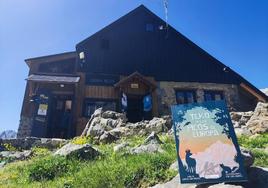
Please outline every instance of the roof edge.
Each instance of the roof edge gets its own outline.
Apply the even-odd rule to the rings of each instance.
[[[31,63],[48,62],[57,60],[64,59],[76,58],[76,51],[69,51],[71,52],[66,52],[62,53],[49,55],[36,57],[32,58],[29,58],[24,60],[29,67]]]

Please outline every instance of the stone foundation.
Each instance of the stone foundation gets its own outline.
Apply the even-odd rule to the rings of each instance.
[[[20,121],[19,127],[18,129],[17,138],[22,138],[29,137],[31,136],[31,132],[33,124],[33,118],[25,117],[26,116],[21,116]]]
[[[196,96],[197,102],[203,102],[204,100],[204,90],[220,91],[222,92],[227,102],[227,104],[230,110],[236,110],[236,109],[239,105],[239,101],[238,88],[236,85],[230,84],[218,84],[210,83],[182,82],[158,82],[158,86],[157,90],[158,100],[159,107],[158,107],[160,115],[166,115],[170,114],[170,106],[176,104],[176,101],[175,90],[195,90],[196,92]]]

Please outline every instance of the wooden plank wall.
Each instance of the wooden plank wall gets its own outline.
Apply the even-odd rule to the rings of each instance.
[[[93,98],[110,99],[118,99],[119,95],[118,96],[118,91],[112,86],[86,86],[85,89],[85,98]]]

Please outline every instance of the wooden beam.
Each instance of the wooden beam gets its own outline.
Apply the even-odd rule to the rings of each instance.
[[[266,102],[266,99],[251,88],[247,85],[243,83],[241,83],[240,86],[248,92],[254,96],[260,101],[262,102]]]

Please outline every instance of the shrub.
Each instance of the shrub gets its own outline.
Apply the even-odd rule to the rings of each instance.
[[[258,166],[267,167],[268,165],[268,154],[263,151],[257,150],[252,149],[254,150],[252,151],[255,157],[254,165]]]
[[[60,176],[69,170],[69,167],[68,162],[64,157],[54,156],[49,156],[47,157],[35,160],[31,165],[30,163],[27,170],[28,172],[28,176],[30,181],[36,181],[51,180],[55,178],[56,176]]]
[[[139,168],[135,171],[131,173],[126,176],[124,184],[126,188],[128,188],[139,187],[140,181],[143,179],[144,175],[144,171],[145,171],[143,167],[142,167],[140,168]]]
[[[14,147],[14,146],[9,143],[4,143],[3,145],[5,149],[5,150],[10,151],[17,151],[18,149]]]
[[[84,145],[82,144],[92,143],[92,141],[91,137],[85,137],[79,136],[81,137],[75,137],[72,141],[73,144]]]
[[[50,151],[46,148],[36,147],[34,147],[31,149],[33,153],[33,156],[46,156],[50,154]]]
[[[250,138],[247,136],[242,136],[238,137],[239,144],[243,146],[243,147],[252,148],[266,148],[264,147],[268,146],[268,134],[262,134],[264,135],[260,135],[254,138]]]

